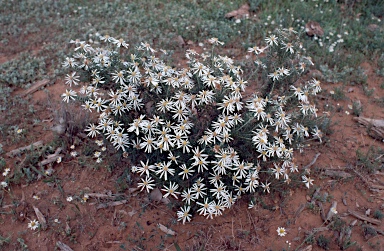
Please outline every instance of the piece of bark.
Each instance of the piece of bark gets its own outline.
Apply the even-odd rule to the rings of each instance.
[[[373,197],[378,200],[384,200],[384,197],[372,196],[371,194],[371,197]]]
[[[319,228],[315,228],[314,227],[313,232],[320,232],[327,231],[330,229],[327,227],[317,227]]]
[[[57,243],[56,241],[56,245],[59,249],[60,248],[61,251],[73,251],[70,247],[60,241],[58,241]]]
[[[341,179],[351,178],[352,176],[352,175],[348,173],[343,171],[329,170],[325,170],[324,174],[327,176],[333,177],[336,178],[343,178]]]
[[[353,87],[349,87],[351,88],[348,88],[347,92],[349,93],[354,92],[355,89]]]
[[[343,231],[342,229],[339,233],[338,244],[340,246],[344,245],[343,244],[343,239],[345,235],[344,229]]]
[[[330,221],[333,216],[337,213],[337,201],[334,201],[332,204],[332,205],[328,212],[326,219],[326,221]]]
[[[131,210],[133,211],[128,212],[128,214],[131,218],[135,213],[136,215],[137,211],[133,209]]]
[[[47,224],[46,220],[44,216],[37,207],[33,206],[33,208],[40,224],[43,230],[46,230],[47,228]]]
[[[384,186],[374,184],[370,184],[370,186],[373,190],[374,189],[384,190]]]
[[[98,198],[108,199],[107,198],[113,199],[120,196],[125,196],[125,194],[112,194],[108,195],[110,194],[96,193],[87,193],[87,194],[89,197]]]
[[[369,217],[366,216],[350,209],[348,209],[348,213],[359,219],[376,225],[380,225],[381,223],[381,221],[380,220]]]
[[[62,150],[62,148],[58,147],[60,148],[57,148],[54,154],[51,154],[47,156],[45,160],[41,161],[39,164],[39,166],[43,166],[54,162],[57,161],[57,160],[60,156],[61,158],[65,156],[61,154],[59,154]]]
[[[345,231],[345,235],[344,239],[346,240],[350,239],[352,232],[352,227],[350,226],[348,226]]]
[[[372,184],[372,180],[369,179],[369,177],[366,177],[364,176],[355,169],[351,167],[350,169],[354,171],[353,172],[357,174],[361,179],[361,180],[369,186]]]
[[[238,9],[230,12],[225,15],[226,18],[234,18],[238,19],[240,18],[244,18],[248,16],[249,16],[249,12],[250,6],[248,4],[244,4]]]
[[[299,208],[296,210],[294,217],[294,221],[296,224],[296,221],[299,215],[303,212],[305,208],[305,204],[300,204]]]
[[[28,205],[26,201],[21,201],[19,205],[15,208],[15,213],[17,217],[18,220],[22,222],[26,219],[28,212]]]
[[[378,229],[371,227],[376,230],[376,232],[382,235],[384,235],[384,231],[383,231],[379,229]]]
[[[313,204],[315,203],[320,194],[320,190],[321,188],[319,187],[317,188],[316,188],[315,192],[314,192],[311,200],[310,203]]]
[[[160,223],[158,223],[158,227],[161,228],[159,229],[165,233],[173,236],[176,235],[176,232],[166,227]]]
[[[350,170],[352,167],[353,166],[345,166],[341,167],[339,166],[336,168],[327,168],[327,170],[338,171]]]
[[[367,27],[367,29],[371,31],[372,32],[374,32],[379,29],[379,26],[376,24],[369,24]]]
[[[169,204],[170,202],[171,201],[167,198],[164,198],[162,193],[161,193],[160,189],[156,188],[152,190],[149,196],[150,200],[156,203],[157,203],[161,202],[165,204]]]
[[[89,197],[104,199],[112,198],[115,196],[106,195],[108,194],[94,193],[88,193]]]
[[[66,222],[66,224],[65,231],[67,235],[70,235],[72,230],[70,227],[68,222]]]
[[[384,119],[373,119],[362,117],[354,117],[353,119],[361,124],[365,125],[368,129],[368,133],[371,137],[376,138],[380,140],[383,140],[384,138]]]
[[[127,200],[120,200],[122,201],[118,201],[110,202],[101,204],[95,208],[98,209],[96,210],[105,208],[110,207],[117,206],[125,204],[129,201]]]
[[[54,154],[51,154],[46,157],[49,158],[53,156],[57,156],[59,154],[61,154],[59,153],[63,150],[61,149],[63,148],[59,147],[55,150]]]
[[[384,176],[384,173],[379,171],[377,171],[376,170],[375,175],[379,175]],[[384,156],[384,155],[380,155],[379,157],[374,160],[377,160]]]
[[[56,162],[59,157],[63,158],[65,156],[62,154],[58,154],[60,155],[52,156],[51,157],[44,160],[39,163],[39,166],[43,166],[51,163]]]
[[[307,165],[303,168],[304,170],[309,168],[313,165],[314,165],[318,158],[321,154],[319,153],[317,153],[312,161]]]
[[[163,197],[162,193],[161,193],[160,189],[156,188],[154,189],[153,189],[149,195],[150,200],[156,203],[160,202]]]
[[[22,151],[28,150],[32,148],[38,148],[43,146],[43,141],[38,141],[34,143],[27,146],[21,147],[17,149],[11,151],[6,154],[9,157],[13,157],[18,154],[24,152]]]
[[[134,188],[129,188],[128,191],[131,196],[135,196],[140,192],[140,188],[136,187]]]
[[[176,38],[176,41],[179,46],[180,47],[184,47],[186,44],[182,36],[180,35],[179,34]],[[150,108],[150,102],[148,102],[146,106],[147,110],[147,114],[149,110],[150,112],[152,108]]]
[[[66,119],[66,117],[60,117],[58,123],[53,126],[50,128],[53,132],[58,134],[59,135],[64,135],[67,129],[68,125]]]
[[[322,203],[319,201],[316,202],[320,209],[320,214],[321,218],[324,222],[328,220],[327,219],[325,215],[324,209]]]
[[[314,21],[310,21],[306,24],[305,28],[306,34],[311,37],[315,35],[319,37],[323,36],[324,35],[324,31],[323,30],[319,23],[318,23]]]
[[[363,181],[365,183],[370,187],[370,189],[375,191],[376,190],[384,190],[384,186],[380,185],[373,184],[373,181],[368,177],[363,176],[363,175],[356,170],[352,168],[351,168]]]
[[[356,225],[357,224],[357,220],[356,219],[352,221],[352,222],[348,225],[352,227]]]
[[[372,137],[379,140],[384,140],[384,128],[380,127],[381,128],[377,127],[370,127],[372,128],[368,128],[368,134]]]
[[[312,245],[308,245],[308,246],[298,250],[299,251],[312,251]]]
[[[49,83],[51,81],[47,79],[44,79],[36,82],[28,89],[21,94],[21,97],[24,97],[35,92],[42,87],[43,87]]]

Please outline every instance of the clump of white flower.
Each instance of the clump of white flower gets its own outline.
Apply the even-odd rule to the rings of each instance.
[[[256,55],[256,65],[262,71],[268,71],[266,75],[270,85],[264,93],[256,93],[246,101],[243,96],[248,83],[242,76],[243,71],[230,57],[212,54],[200,54],[193,50],[187,50],[188,67],[179,70],[169,66],[158,57],[159,53],[147,43],[142,43],[131,51],[125,41],[105,36],[99,37],[102,48],[95,48],[79,40],[74,41],[77,53],[72,57],[67,57],[63,65],[71,72],[66,78],[68,86],[85,84],[77,91],[68,89],[62,98],[66,103],[78,98],[84,102],[82,106],[85,110],[98,113],[98,119],[85,129],[89,137],[97,138],[96,143],[104,149],[93,154],[99,164],[105,148],[102,141],[108,141],[125,157],[133,156],[136,163],[130,170],[140,176],[138,186],[141,191],[149,192],[158,186],[164,197],[181,200],[184,204],[177,213],[178,220],[184,223],[191,220],[194,211],[208,218],[221,215],[226,208],[230,208],[243,193],[269,192],[277,182],[291,182],[291,173],[300,172],[293,160],[294,149],[299,148],[300,142],[312,136],[321,140],[322,132],[315,126],[310,128],[302,122],[315,119],[317,109],[310,101],[312,96],[321,91],[320,82],[315,79],[288,85],[283,94],[278,93],[278,89],[286,84],[285,80],[302,74],[312,62],[310,58],[302,56],[301,45],[294,29],[280,30],[266,38],[267,45],[263,47],[256,46],[247,50]],[[286,54],[287,60],[279,65],[266,61],[270,57],[258,57],[263,53],[276,53]],[[303,174],[303,181],[308,188],[314,181]],[[223,45],[216,37],[208,41],[215,46]],[[80,83],[78,76],[87,76],[90,82]]]

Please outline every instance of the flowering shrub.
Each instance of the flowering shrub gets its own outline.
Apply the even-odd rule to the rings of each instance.
[[[177,213],[178,219],[184,223],[191,220],[192,213],[196,212],[208,218],[222,214],[225,209],[231,207],[242,194],[263,191],[269,193],[274,184],[291,181],[291,174],[299,171],[293,160],[294,148],[302,149],[303,140],[311,136],[321,140],[321,132],[313,122],[316,115],[316,107],[310,103],[310,98],[321,90],[319,81],[313,79],[305,83],[297,81],[311,61],[302,55],[302,49],[294,30],[279,30],[266,39],[267,45],[263,47],[255,47],[248,49],[256,63],[255,73],[267,84],[264,89],[256,92],[246,101],[243,96],[248,83],[242,76],[242,69],[229,57],[214,54],[215,48],[222,44],[216,37],[209,40],[212,45],[212,52],[200,54],[190,49],[185,53],[189,65],[182,69],[176,69],[168,65],[158,57],[159,53],[147,43],[142,43],[132,50],[124,40],[98,35],[101,40],[93,45],[78,40],[70,41],[76,45],[74,57],[66,57],[63,66],[71,71],[66,78],[66,84],[70,86],[85,83],[78,91],[69,89],[62,95],[65,102],[80,100],[84,109],[98,114],[97,122],[89,125],[86,129],[89,137],[96,138],[96,144],[103,147],[103,141],[108,141],[125,157],[133,155],[135,162],[130,171],[140,176],[137,188],[148,193],[158,186],[163,192],[163,196],[181,199],[183,205]],[[308,187],[313,183],[308,170],[301,170],[303,183]],[[98,163],[102,161],[102,150],[94,153]]]

